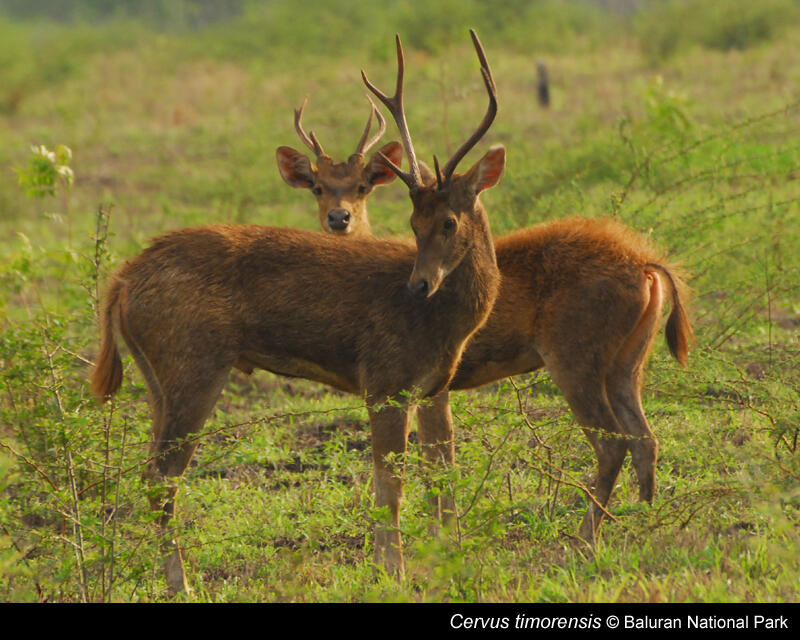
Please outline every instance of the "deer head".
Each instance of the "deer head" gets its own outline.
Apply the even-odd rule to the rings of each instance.
[[[385,154],[381,154],[381,159],[408,187],[413,206],[411,225],[415,235],[418,253],[408,286],[413,293],[429,297],[434,294],[447,276],[457,268],[469,250],[475,247],[493,253],[485,210],[477,197],[481,191],[497,184],[504,168],[506,150],[501,146],[494,146],[471,168],[464,174],[455,174],[456,166],[488,130],[497,112],[496,90],[483,48],[474,30],[469,30],[481,65],[481,72],[489,97],[489,105],[483,120],[477,129],[461,146],[442,169],[434,155],[435,174],[417,161],[405,116],[403,102],[404,57],[399,35],[396,40],[398,70],[395,95],[390,98],[375,87],[362,70],[362,77],[366,85],[391,112],[397,124],[410,167],[408,172],[403,171],[394,160]]]
[[[366,200],[374,187],[392,182],[396,176],[383,160],[381,154],[397,164],[401,162],[401,145],[396,142],[388,143],[366,161],[366,154],[382,136],[386,128],[385,121],[372,102],[370,113],[365,129],[354,153],[344,163],[335,163],[325,152],[312,130],[307,135],[301,124],[302,115],[308,97],[299,108],[295,110],[295,127],[303,143],[314,152],[316,159],[315,167],[307,156],[288,146],[282,146],[277,149],[277,160],[281,176],[292,187],[309,189],[317,200],[319,221],[323,230],[336,234],[368,234],[370,230],[366,205]],[[373,119],[377,115],[379,131],[367,142]]]

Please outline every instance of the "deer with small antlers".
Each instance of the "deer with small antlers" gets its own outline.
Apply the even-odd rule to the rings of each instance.
[[[345,163],[334,163],[330,156],[326,154],[313,131],[305,132],[301,120],[308,97],[294,113],[295,128],[301,140],[316,156],[316,166],[312,165],[307,156],[288,146],[278,147],[276,154],[280,173],[286,183],[295,188],[308,188],[317,199],[319,222],[325,231],[335,234],[369,235],[370,227],[365,201],[374,187],[392,182],[396,176],[382,160],[382,156],[391,159],[396,165],[400,165],[402,150],[400,144],[393,142],[386,144],[366,162],[366,153],[380,140],[386,129],[385,120],[370,99],[371,110],[366,126],[354,152]],[[378,132],[367,142],[374,115],[378,120]]]
[[[390,524],[375,527],[375,560],[393,575],[404,575],[399,516],[411,401],[406,390],[427,398],[439,394],[450,382],[467,341],[486,320],[497,295],[499,276],[487,215],[477,195],[498,182],[504,166],[504,148],[495,146],[464,175],[454,174],[456,165],[487,131],[496,113],[496,93],[481,45],[472,33],[490,105],[482,124],[447,164],[439,185],[423,185],[404,117],[402,101],[403,62],[399,36],[397,93],[391,101],[412,171],[407,174],[387,158],[388,166],[408,184],[413,205],[411,220],[417,245],[366,238],[358,242],[342,243],[333,237],[295,230],[253,226],[209,226],[179,230],[155,239],[150,247],[118,269],[108,287],[101,316],[102,342],[90,385],[96,397],[106,400],[120,388],[123,371],[116,338],[122,337],[147,383],[153,415],[152,437],[146,479],[157,486],[149,498],[164,533],[162,548],[167,585],[173,593],[188,588],[180,546],[167,527],[175,516],[176,479],[183,474],[193,454],[199,433],[233,367],[250,373],[254,368],[318,381],[364,397],[370,418],[376,505],[390,510]]]
[[[597,455],[597,469],[592,500],[578,532],[583,539],[593,542],[627,452],[631,452],[641,500],[651,502],[655,491],[658,442],[642,410],[641,397],[643,370],[660,323],[665,292],[671,295],[672,311],[665,326],[668,344],[672,355],[685,367],[693,332],[681,299],[686,288],[675,269],[637,233],[614,219],[591,220],[574,218],[537,225],[496,239],[495,249],[502,278],[499,296],[488,321],[470,341],[449,389],[468,389],[546,367],[561,390]],[[454,433],[447,389],[417,409],[420,442],[425,456],[434,463],[452,465],[454,461]],[[398,171],[412,192],[423,184],[444,194],[454,161],[434,172],[419,162],[416,178]],[[455,507],[453,497],[444,492],[433,505],[438,517],[446,523],[452,519]],[[351,233],[370,233],[366,216],[351,221]],[[398,106],[364,79],[366,85],[395,114]],[[392,156],[384,160],[389,167],[396,162]],[[398,50],[398,62],[402,70],[402,56]],[[403,133],[405,121],[397,123]]]

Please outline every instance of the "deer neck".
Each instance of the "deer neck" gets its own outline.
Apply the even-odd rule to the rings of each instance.
[[[457,267],[447,278],[448,302],[455,305],[459,310],[455,318],[450,318],[451,327],[454,323],[463,324],[463,329],[469,336],[484,324],[498,295],[500,280],[500,272],[497,264],[495,251],[486,213],[479,200],[476,204],[476,231],[473,244]]]
[[[371,237],[373,235],[368,211],[366,201],[364,201],[361,216],[356,221],[358,224],[355,231],[352,235],[355,237]]]

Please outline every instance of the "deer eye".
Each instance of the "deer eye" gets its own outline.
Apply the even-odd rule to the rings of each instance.
[[[361,194],[362,194],[366,193],[367,189],[368,188],[364,185],[359,185],[358,189],[358,193]]]
[[[443,227],[445,231],[450,231],[454,229],[456,225],[456,222],[454,218],[447,218],[444,222]]]
[[[312,193],[317,196],[320,196],[322,193],[322,188],[319,186],[314,186],[312,189]]]

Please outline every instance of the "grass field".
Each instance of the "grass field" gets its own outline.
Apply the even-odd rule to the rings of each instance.
[[[426,504],[432,477],[422,470],[412,432],[402,521],[408,576],[402,584],[372,569],[372,528],[383,514],[373,508],[369,427],[363,400],[305,380],[234,373],[206,427],[179,494],[181,531],[195,601],[797,602],[800,567],[800,7],[792,0],[639,3],[481,2],[371,3],[144,2],[139,16],[86,0],[56,16],[47,2],[0,2],[0,599],[8,601],[165,601],[153,520],[141,478],[151,427],[143,377],[126,354],[124,386],[112,405],[97,406],[86,384],[98,343],[97,306],[107,274],[167,230],[211,222],[251,223],[318,229],[313,196],[283,184],[273,157],[277,145],[302,146],[293,129],[292,110],[310,93],[304,120],[338,161],[352,153],[368,113],[359,69],[384,88],[394,80],[393,33],[399,32],[407,49],[406,110],[419,157],[448,156],[481,119],[486,101],[467,31],[474,26],[482,37],[498,88],[500,114],[486,137],[462,164],[467,167],[496,142],[508,147],[507,170],[498,186],[482,195],[495,235],[565,216],[615,216],[651,239],[690,273],[696,341],[686,371],[669,357],[661,335],[646,371],[644,409],[661,443],[654,505],[638,504],[635,477],[626,462],[595,548],[576,542],[595,456],[546,371],[453,395],[458,468],[446,477],[458,497],[458,528],[431,539]],[[34,161],[31,145],[69,146],[74,183],[52,173],[54,193],[31,197],[22,184]],[[381,236],[410,236],[408,192],[398,180],[370,198],[372,228]],[[536,103],[536,59],[548,65],[553,100],[548,110]]]

